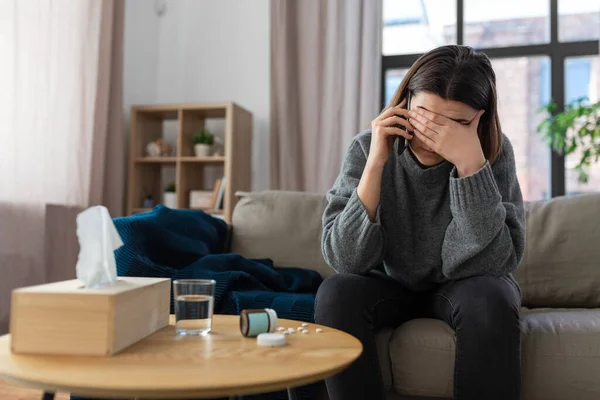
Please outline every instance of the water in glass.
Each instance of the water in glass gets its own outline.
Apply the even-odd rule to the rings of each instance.
[[[211,331],[212,325],[213,304],[214,300],[213,296],[201,294],[188,294],[177,296],[175,300],[176,329],[179,334],[186,335],[206,335]]]

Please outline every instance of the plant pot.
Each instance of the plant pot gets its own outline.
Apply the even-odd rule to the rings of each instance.
[[[173,209],[177,208],[176,197],[176,192],[164,192],[163,195],[163,205],[167,207]]]
[[[195,156],[198,157],[207,157],[210,155],[211,147],[213,146],[206,144],[195,144],[194,146]]]

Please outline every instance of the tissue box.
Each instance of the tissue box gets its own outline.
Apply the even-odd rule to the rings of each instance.
[[[85,289],[79,280],[71,280],[13,290],[12,294],[10,323],[11,345],[13,353],[69,355],[112,355],[169,324],[170,292],[170,279],[156,278],[119,277],[117,285],[94,289]]]

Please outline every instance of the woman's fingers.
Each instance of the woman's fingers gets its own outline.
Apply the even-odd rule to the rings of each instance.
[[[401,136],[409,140],[411,140],[413,136],[408,133],[404,130],[400,128],[394,127],[383,127],[382,129],[384,133],[388,135],[389,136]]]
[[[415,118],[410,118],[409,121],[413,126],[423,134],[428,137],[435,142],[437,134],[437,132],[436,132],[431,129],[419,119]]]
[[[414,133],[415,135],[430,148],[435,150],[437,147],[436,148],[436,143],[429,137],[425,135],[420,131],[418,129],[414,131]]]
[[[409,112],[409,121],[414,125],[421,124],[419,125],[426,128],[420,129],[423,133],[427,134],[427,130],[431,130],[433,133],[438,134],[442,132],[444,126],[439,125],[435,122],[428,119],[422,115],[416,114],[412,111]]]
[[[383,120],[392,116],[395,115],[396,111],[397,110],[393,107],[391,107],[386,109],[373,121],[383,121]]]
[[[394,115],[392,116],[387,118],[382,121],[381,120],[381,125],[386,126],[390,126],[401,125],[407,128],[407,130],[411,131],[415,130],[411,123],[404,118]]]
[[[394,115],[394,114],[398,114],[402,112],[403,111],[402,115],[406,115],[407,119],[408,117],[408,112],[405,108],[405,107],[407,103],[407,99],[405,97],[398,105],[390,107],[386,109],[376,118],[375,117],[375,121],[381,121]]]
[[[411,118],[416,118],[429,126],[435,130],[435,126],[441,126],[449,124],[455,122],[439,114],[434,113],[428,110],[418,107],[416,109],[408,111]]]
[[[398,107],[394,108],[394,114],[400,116],[405,117],[403,118],[407,119],[411,116],[409,116],[409,111],[403,108],[399,108]]]

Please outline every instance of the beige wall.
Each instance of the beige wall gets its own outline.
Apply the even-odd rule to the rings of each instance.
[[[270,75],[269,0],[240,1],[232,0],[207,1],[185,0],[126,0],[125,30],[124,103],[126,116],[132,104],[149,103],[235,101],[254,114],[254,129],[252,185],[255,190],[269,188],[269,147],[268,143],[269,121]],[[155,3],[166,5],[163,16],[156,15]],[[177,127],[169,126],[165,128],[171,136]],[[213,127],[217,134],[224,128],[216,123]]]

